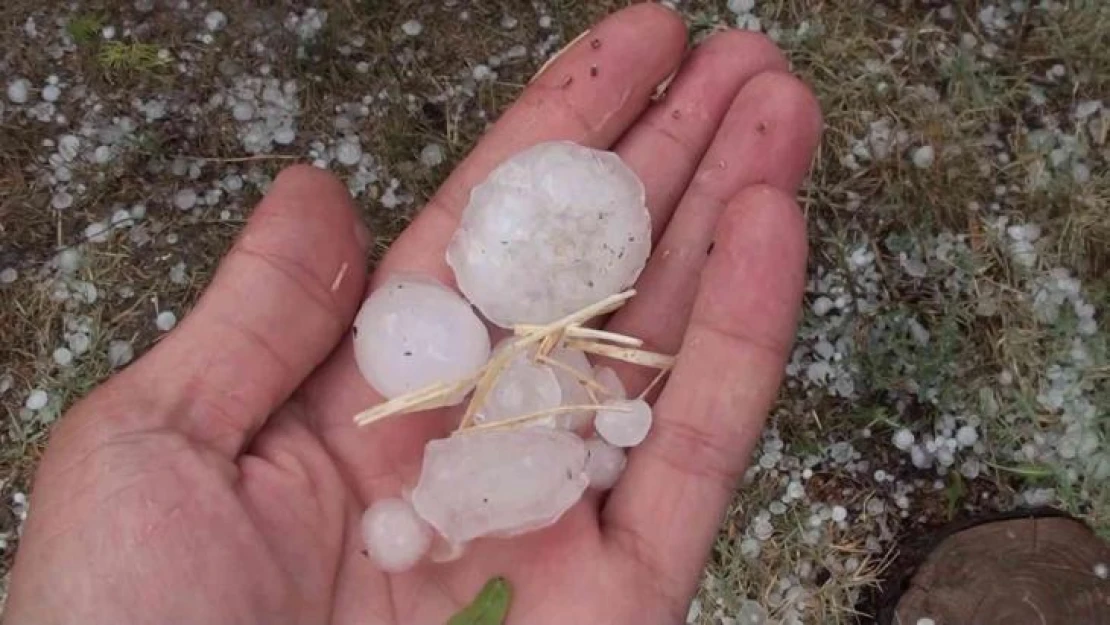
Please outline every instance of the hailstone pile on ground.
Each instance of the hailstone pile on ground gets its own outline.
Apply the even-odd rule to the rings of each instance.
[[[419,479],[402,496],[373,502],[363,515],[362,530],[368,555],[382,571],[405,571],[426,558],[442,561],[458,558],[472,540],[509,537],[551,526],[590,489],[612,489],[626,465],[625,450],[644,442],[652,426],[652,409],[644,397],[672,366],[673,357],[642,350],[639,339],[592,328],[588,323],[619,308],[636,293],[630,289],[643,269],[651,247],[651,226],[643,184],[616,154],[561,141],[538,144],[507,159],[474,189],[446,255],[461,293],[422,275],[393,275],[365,301],[353,325],[355,362],[366,381],[386,400],[354,417],[359,425],[439,407],[459,420],[451,435],[427,442]],[[614,370],[590,356],[651,367],[660,371],[651,387],[631,398]],[[484,318],[501,339],[494,343]]]

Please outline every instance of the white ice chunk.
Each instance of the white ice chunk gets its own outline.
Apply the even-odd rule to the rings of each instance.
[[[615,153],[596,150],[565,141],[540,143],[507,159],[473,190],[459,226],[447,250],[447,261],[454,270],[461,292],[492,322],[504,327],[519,323],[545,324],[631,286],[643,269],[651,247],[651,227],[643,183]]]
[[[626,466],[626,456],[624,450],[608,443],[603,439],[594,437],[586,441],[587,457],[585,470],[588,478],[590,488],[601,490],[608,490],[614,486]]]
[[[416,276],[394,276],[373,292],[363,304],[354,323],[354,356],[359,369],[370,385],[387,398],[393,398],[435,383],[450,383],[469,377],[484,365],[490,354],[490,340],[486,328],[467,302],[452,290],[430,279]]]
[[[368,555],[378,568],[386,572],[395,573],[407,570],[418,563],[431,546],[433,535],[431,527],[418,516],[410,503],[400,498],[392,498],[376,501],[364,513],[361,520],[361,532]]]
[[[584,442],[573,433],[549,428],[518,428],[472,432],[430,441],[426,447],[420,479],[412,494],[412,502],[418,514],[432,525],[450,543],[461,544],[483,536],[507,537],[542,528],[554,523],[579,500],[588,483],[585,468],[587,452]]]
[[[642,399],[633,399],[629,400],[609,400],[602,404],[607,407],[597,411],[594,424],[598,434],[608,442],[619,447],[633,447],[640,444],[646,437],[652,427],[652,411],[650,405]]]
[[[534,361],[528,351],[520,351],[503,369],[476,414],[475,419],[477,423],[490,423],[551,409],[561,405],[563,397],[559,378],[551,367]],[[556,414],[548,418],[531,421],[530,425],[554,427]],[[513,339],[509,338],[499,344],[494,353],[507,349]]]

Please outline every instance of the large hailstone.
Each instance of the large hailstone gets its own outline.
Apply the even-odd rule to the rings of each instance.
[[[418,516],[410,502],[397,498],[378,500],[365,511],[361,520],[361,532],[368,556],[381,570],[393,573],[401,572],[407,570],[416,564],[430,548],[433,538],[433,532],[430,526]]]
[[[564,141],[540,143],[509,158],[473,189],[459,227],[447,250],[447,263],[453,268],[460,290],[490,321],[505,328],[520,323],[541,324],[550,322],[632,286],[644,267],[651,245],[651,224],[643,184],[615,153],[597,150]]]
[[[414,509],[450,543],[461,545],[480,536],[509,537],[551,525],[579,500],[588,484],[585,468],[587,452],[584,442],[573,433],[549,428],[519,428],[464,433],[443,439],[431,440],[426,446],[421,475],[411,497]]]
[[[490,343],[487,329],[468,303],[452,290],[430,279],[412,276],[391,277],[364,302],[354,322],[354,354],[359,370],[369,383],[388,400],[432,384],[457,382],[473,375],[485,364],[490,352]],[[466,393],[445,401],[457,404]]]

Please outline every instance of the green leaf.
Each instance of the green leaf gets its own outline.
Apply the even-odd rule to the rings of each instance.
[[[446,625],[503,625],[508,612],[512,593],[511,588],[507,580],[502,577],[494,577],[487,582],[471,604],[455,615],[448,621]]]

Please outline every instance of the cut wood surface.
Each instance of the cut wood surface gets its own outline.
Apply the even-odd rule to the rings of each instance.
[[[953,534],[939,544],[918,568],[900,599],[893,620],[893,625],[917,625],[930,622],[942,625],[1110,625],[1110,581],[1106,577],[1106,567],[1110,565],[1110,546],[1078,521],[1060,517],[1014,519],[987,523]]]

